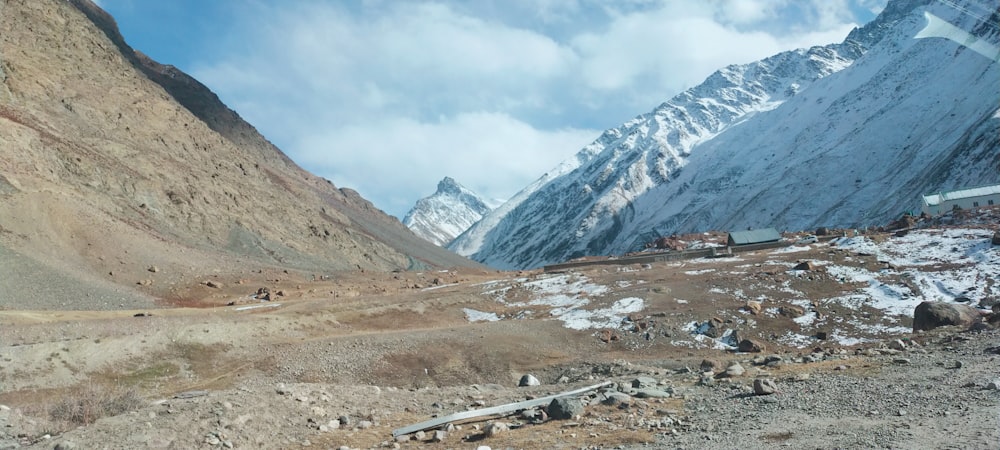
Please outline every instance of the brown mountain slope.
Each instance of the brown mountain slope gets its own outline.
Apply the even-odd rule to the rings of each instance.
[[[161,65],[127,47],[112,18],[87,0],[0,0],[0,267],[21,267],[24,279],[0,281],[1,296],[10,296],[9,285],[35,286],[66,278],[85,288],[109,293],[108,302],[145,301],[149,296],[168,296],[182,285],[210,275],[234,275],[271,268],[317,273],[362,269],[385,270],[476,265],[424,241],[352,191],[338,188],[298,167],[200,83],[173,67]],[[173,276],[151,286],[135,287],[136,279],[152,266]],[[67,292],[62,302],[71,307],[77,293]],[[32,307],[33,300],[21,299],[20,307]],[[0,308],[12,302],[0,296]],[[39,270],[22,269],[37,263]]]

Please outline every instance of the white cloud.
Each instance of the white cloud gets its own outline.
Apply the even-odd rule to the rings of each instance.
[[[552,149],[578,149],[590,142],[599,131],[570,129],[542,131],[507,115],[496,113],[463,113],[453,117],[448,117],[429,123],[402,117],[387,118],[376,122],[338,128],[329,132],[312,134],[295,143],[298,148],[309,149],[297,155],[301,163],[313,168],[318,174],[355,188],[364,195],[384,200],[383,207],[393,211],[407,211],[417,198],[433,193],[437,181],[446,176],[453,176],[461,183],[485,196],[492,198],[508,198],[546,171],[561,162],[565,155]]]
[[[447,175],[487,196],[511,195],[598,136],[601,131],[648,110],[725,65],[753,61],[787,49],[840,41],[854,25],[851,6],[877,7],[877,0],[713,0],[708,2],[639,0],[606,3],[598,0],[482,0],[474,2],[402,2],[375,0],[357,3],[295,0],[280,5],[253,3],[234,16],[230,41],[211,42],[204,62],[195,65],[194,74],[304,167],[330,179],[339,186],[353,187],[386,211],[402,216],[418,197],[430,194],[439,179]]]

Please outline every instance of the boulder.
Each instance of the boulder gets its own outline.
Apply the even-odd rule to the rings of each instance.
[[[645,388],[641,389],[637,389],[635,392],[635,398],[667,398],[671,397],[671,393],[666,391],[657,389],[649,388]]]
[[[530,374],[525,374],[519,379],[518,387],[537,386],[541,384],[539,380],[534,376]]]
[[[748,301],[744,307],[744,309],[754,315],[760,315],[762,308],[761,302],[757,301]]]
[[[800,263],[793,267],[793,270],[797,270],[812,271],[816,270],[817,266],[811,261],[805,261]]]
[[[601,401],[602,404],[611,406],[628,405],[632,403],[632,397],[626,394],[618,392],[609,392],[604,394],[603,393],[604,397]]]
[[[730,366],[728,366],[724,372],[719,375],[720,378],[724,376],[729,378],[742,376],[746,371],[744,367],[738,363],[733,362]]]
[[[914,310],[913,327],[913,331],[918,331],[929,330],[944,326],[958,326],[967,328],[980,321],[981,315],[977,309],[967,305],[950,303],[925,301],[919,304]]]
[[[779,308],[779,314],[786,317],[791,318],[797,318],[803,316],[805,312],[804,308],[794,305],[784,305]]]
[[[722,366],[718,361],[708,359],[704,359],[701,363],[699,367],[702,372],[710,372],[708,371],[714,372],[718,371]]]
[[[548,416],[553,419],[560,420],[568,420],[583,413],[584,409],[583,403],[579,398],[569,397],[561,397],[552,400],[546,409]]]
[[[742,352],[753,353],[757,353],[765,351],[766,347],[763,343],[755,339],[745,338],[739,342],[738,347],[738,351]]]
[[[649,388],[654,387],[658,385],[658,382],[655,378],[641,376],[636,378],[631,381],[631,386],[638,389],[641,388]]]
[[[485,428],[485,435],[488,437],[493,437],[508,431],[510,427],[507,423],[503,422],[492,422],[487,424]]]
[[[755,379],[753,385],[754,395],[769,395],[773,394],[778,391],[776,385],[773,380],[767,379]]]

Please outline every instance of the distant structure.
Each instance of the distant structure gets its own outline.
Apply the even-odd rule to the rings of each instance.
[[[957,190],[924,195],[922,197],[922,212],[934,216],[948,212],[952,210],[957,206],[963,209],[977,208],[985,206],[1000,205],[1000,185],[984,186]]]
[[[775,228],[760,229],[743,231],[730,232],[727,241],[727,246],[734,246],[769,243],[780,241],[781,237],[780,233]]]

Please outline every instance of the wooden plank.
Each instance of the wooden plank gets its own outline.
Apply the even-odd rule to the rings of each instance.
[[[393,430],[393,438],[403,435],[440,426],[455,421],[487,416],[507,414],[541,405],[550,403],[553,399],[580,394],[601,388],[613,384],[610,380],[602,383],[566,392],[550,395],[545,397],[475,410],[466,411],[436,418],[415,424]]]

